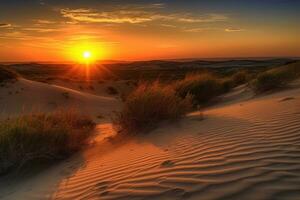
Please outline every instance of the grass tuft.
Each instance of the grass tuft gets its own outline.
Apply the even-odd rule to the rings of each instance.
[[[12,168],[20,167],[28,163],[36,162],[41,160],[48,161],[64,158],[81,148],[91,134],[95,125],[91,119],[78,113],[76,110],[70,109],[68,110],[58,110],[49,114],[41,113],[37,113],[21,116],[14,118],[3,120],[0,123],[0,173]]]
[[[18,74],[15,72],[11,70],[4,66],[0,66],[0,83],[3,82],[12,80],[16,80],[18,78]]]
[[[174,120],[178,119],[186,113],[191,110],[191,102],[189,97],[183,99],[177,96],[172,86],[165,86],[157,82],[153,82],[155,83],[149,84],[141,83],[133,92],[128,95],[124,103],[124,106],[121,112],[116,113],[116,115],[114,119],[114,123],[119,132],[122,132],[128,134],[132,133],[145,132],[152,130],[159,123],[166,120]]]
[[[231,80],[232,79],[226,78],[220,78],[210,73],[201,73],[203,74],[198,74],[188,75],[182,80],[178,81],[174,86],[177,95],[181,97],[181,98],[185,98],[187,96],[192,96],[194,105],[200,105],[205,104],[212,100],[214,98],[224,93],[229,91],[234,85]]]
[[[256,79],[251,82],[251,85],[255,92],[260,93],[268,91],[270,91],[282,88],[286,86],[292,81],[300,77],[300,62],[296,62],[294,63],[293,63],[276,68],[268,70],[264,72],[261,72],[256,78]]]
[[[106,90],[109,95],[117,95],[119,93],[117,89],[112,86],[108,86]]]

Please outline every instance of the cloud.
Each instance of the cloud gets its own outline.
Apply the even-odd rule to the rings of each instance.
[[[177,26],[170,24],[161,24],[161,26],[169,28],[177,28]]]
[[[18,40],[22,40],[26,39],[27,35],[26,35],[19,31],[12,31],[14,32],[3,33],[0,35],[0,39],[5,39]]]
[[[70,19],[74,21],[83,22],[88,22],[109,23],[132,23],[132,24],[145,22],[154,20],[146,13],[142,11],[132,10],[133,11],[125,10],[115,11],[103,12],[99,12],[89,9],[61,9],[61,14],[65,17]]]
[[[57,22],[48,20],[39,19],[34,21],[37,22],[39,24],[54,24]]]
[[[194,28],[190,29],[185,29],[184,32],[188,32],[195,33],[203,32],[205,30],[202,28]]]
[[[228,17],[224,15],[218,14],[210,14],[205,16],[199,17],[184,17],[178,20],[182,22],[193,23],[207,23],[218,22],[227,21],[228,19]]]
[[[21,30],[28,31],[34,31],[42,33],[54,32],[59,31],[59,29],[45,28],[24,28]]]
[[[204,28],[198,28],[184,29],[184,32],[197,33],[199,33],[207,31],[220,30],[218,28],[206,27]]]
[[[164,8],[165,6],[165,4],[163,3],[154,3],[156,4],[152,4],[148,7],[157,8]]]
[[[71,20],[71,22],[66,23],[76,23],[80,22],[89,23],[115,23],[119,24],[124,23],[136,24],[154,21],[158,20],[165,21],[174,21],[184,23],[210,23],[214,22],[227,21],[228,17],[224,15],[218,14],[210,14],[199,16],[193,16],[189,14],[185,13],[171,13],[166,14],[161,11],[160,8],[163,8],[164,4],[151,4],[150,6],[136,7],[124,7],[117,10],[103,11],[99,11],[92,9],[83,8],[73,9],[66,8],[59,10],[62,16]]]
[[[234,28],[228,28],[224,30],[226,31],[224,32],[237,32],[246,31],[244,29]]]
[[[12,25],[7,23],[0,23],[0,28],[7,28],[12,27]]]

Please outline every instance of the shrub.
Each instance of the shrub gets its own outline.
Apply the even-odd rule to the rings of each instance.
[[[236,86],[246,83],[249,79],[249,73],[247,71],[243,70],[241,70],[237,71],[237,72],[233,74],[231,78],[234,85],[235,86]]]
[[[300,77],[300,62],[297,62],[293,63],[276,68],[268,70],[259,74],[258,74],[257,78],[253,81],[252,81],[251,85],[256,92],[258,93],[278,89],[286,86],[288,83],[297,78]]]
[[[185,98],[186,96],[190,95],[192,96],[194,105],[199,105],[207,103],[214,98],[219,95],[229,91],[232,87],[232,83],[230,79],[221,79],[212,74],[206,73],[203,74],[189,75],[185,77],[186,78],[182,80],[177,82],[174,87],[177,95],[181,97],[181,98]]]
[[[108,86],[107,89],[107,93],[110,95],[117,95],[118,94],[118,90],[115,88],[111,86]]]
[[[186,113],[191,110],[191,102],[189,98],[182,99],[175,94],[173,87],[169,86],[164,86],[157,82],[150,85],[142,83],[131,93],[127,97],[125,101],[123,109],[117,113],[114,119],[114,123],[119,132],[131,133],[144,132],[148,131],[154,128],[159,122],[167,120],[174,120],[178,119]]]
[[[18,76],[16,72],[15,74],[15,72],[11,70],[6,67],[2,66],[0,66],[0,83],[3,82],[10,80],[16,80]]]
[[[40,113],[25,115],[10,119],[2,120],[0,123],[0,172],[4,172],[9,169],[15,167],[20,167],[24,164],[35,162],[39,160],[43,160],[48,161],[63,158],[80,149],[90,135],[95,125],[91,119],[78,113],[74,110],[70,109],[71,110],[59,110],[48,114]]]

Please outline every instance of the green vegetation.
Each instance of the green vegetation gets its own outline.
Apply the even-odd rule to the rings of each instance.
[[[114,120],[114,123],[119,131],[124,133],[133,133],[150,131],[152,129],[160,122],[167,120],[174,120],[178,119],[186,113],[191,110],[191,102],[189,96],[184,99],[177,96],[172,86],[165,86],[157,82],[153,82],[155,83],[149,84],[141,83],[133,92],[128,95],[124,103],[124,106],[121,112],[116,113],[116,116]]]
[[[77,111],[71,109],[67,110],[59,110],[48,114],[42,113],[37,113],[4,120],[0,121],[0,174],[12,168],[21,167],[25,164],[40,161],[49,161],[64,158],[81,148],[91,134],[95,125],[91,119],[78,113]]]
[[[275,90],[287,86],[287,84],[296,79],[300,77],[300,62],[294,62],[294,63],[271,69],[264,72],[259,73],[255,80],[252,81],[251,85],[256,92],[259,93],[267,91]]]

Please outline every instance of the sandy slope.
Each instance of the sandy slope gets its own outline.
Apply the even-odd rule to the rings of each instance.
[[[191,113],[180,124],[163,126],[147,136],[130,140],[120,144],[115,144],[110,140],[102,140],[107,136],[114,134],[110,124],[103,124],[98,126],[100,134],[96,139],[94,145],[81,154],[32,178],[22,182],[10,180],[5,184],[0,185],[0,192],[2,199],[145,199],[153,200],[174,199],[222,199],[235,200],[286,199],[295,200],[300,199],[300,89],[294,89],[250,100],[207,110],[203,122],[199,117],[199,113]]]
[[[110,87],[112,87],[117,90],[118,93],[127,93],[131,91],[134,87],[134,85],[129,81],[120,80],[118,81],[113,81],[109,80],[105,81],[96,81],[84,82],[76,81],[54,80],[49,83],[54,84],[56,84],[55,85],[73,89],[82,92],[91,94],[104,96],[111,97],[116,97],[119,95],[113,94],[109,94],[108,89]]]
[[[50,111],[54,110],[58,108],[72,107],[76,107],[80,108],[80,111],[93,116],[100,116],[106,115],[110,113],[114,110],[118,108],[119,103],[115,98],[109,97],[100,96],[74,90],[67,87],[64,87],[37,82],[24,79],[20,79],[15,83],[11,83],[5,86],[0,88],[0,116],[7,116],[34,111]]]

